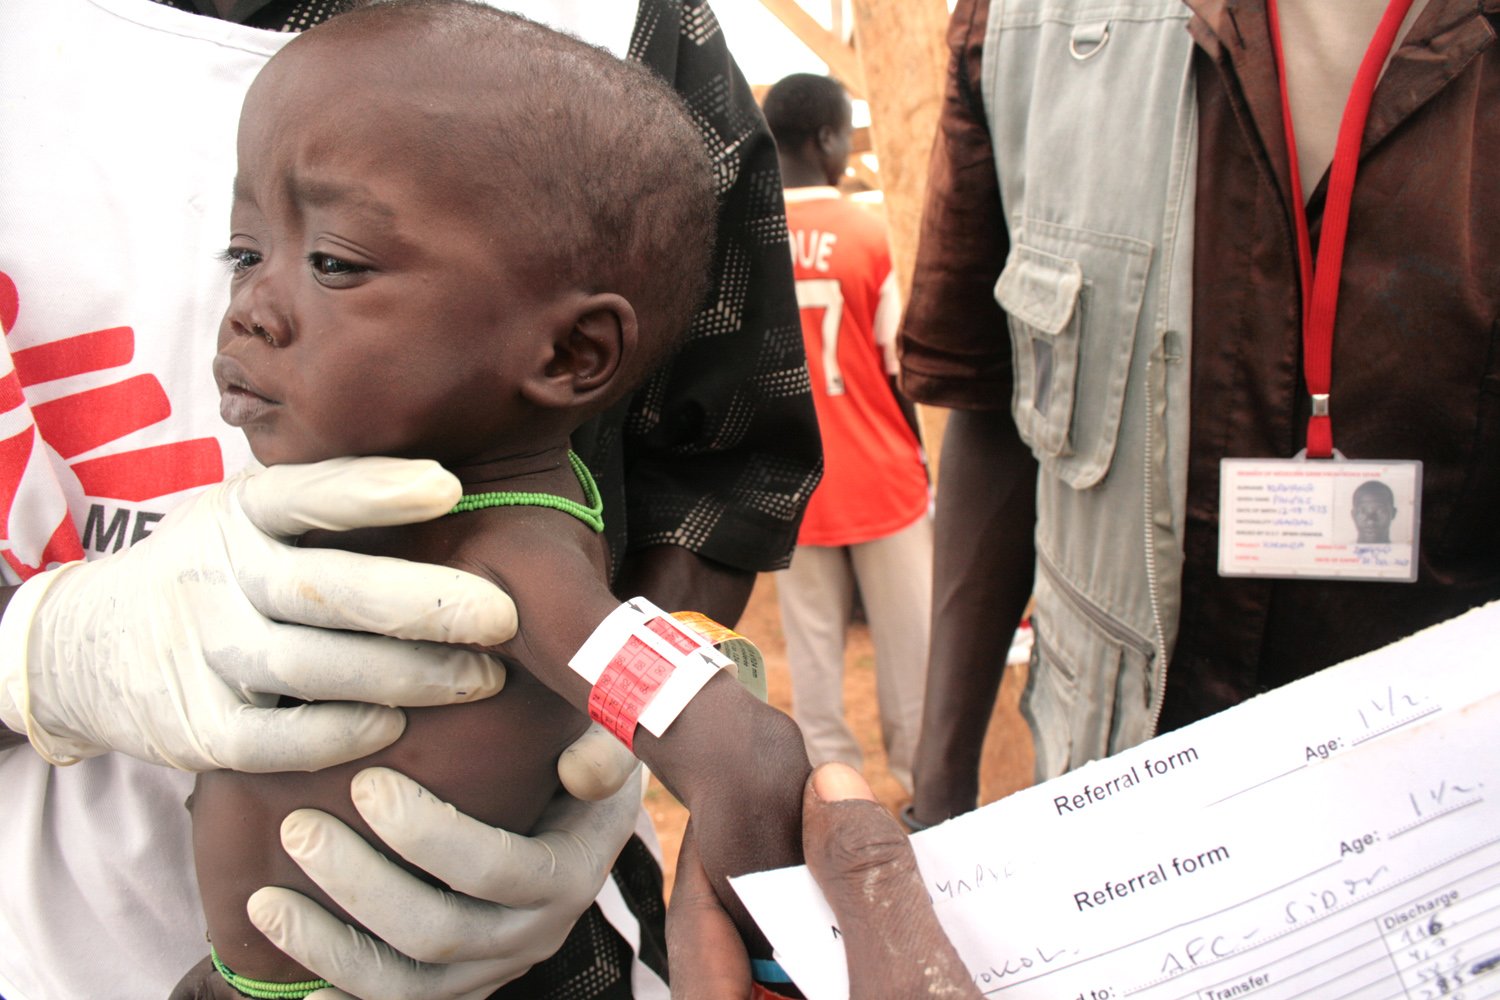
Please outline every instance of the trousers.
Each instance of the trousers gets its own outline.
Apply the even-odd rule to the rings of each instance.
[[[925,514],[911,525],[884,538],[847,546],[797,546],[788,569],[775,574],[792,688],[793,715],[803,732],[808,754],[814,765],[837,760],[860,768],[864,754],[845,717],[843,691],[845,648],[856,586],[866,615],[874,649],[881,736],[891,774],[910,793],[912,785],[911,769],[919,732],[927,671],[932,579],[933,539],[931,518]]]

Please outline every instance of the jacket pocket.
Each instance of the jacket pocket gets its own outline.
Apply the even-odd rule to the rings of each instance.
[[[1044,468],[1075,489],[1087,489],[1105,478],[1114,454],[1151,253],[1150,245],[1138,240],[1029,221],[1021,226],[993,294],[1008,316],[1014,377],[1012,412],[1019,431]]]
[[[1084,598],[1058,576],[1045,559],[1040,556],[1036,582],[1035,639],[1031,669],[1021,703],[1022,713],[1034,731],[1037,780],[1045,780],[1138,743],[1152,736],[1150,680],[1154,656],[1150,642]]]

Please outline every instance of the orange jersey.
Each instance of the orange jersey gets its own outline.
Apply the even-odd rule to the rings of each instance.
[[[824,449],[825,473],[808,505],[797,543],[805,545],[840,546],[872,541],[907,527],[928,509],[928,482],[920,445],[893,395],[889,379],[896,373],[895,337],[900,315],[899,294],[892,271],[886,228],[877,215],[843,199],[833,187],[788,188],[785,194],[798,301],[813,392]]]

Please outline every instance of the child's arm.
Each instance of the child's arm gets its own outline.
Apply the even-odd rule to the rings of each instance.
[[[635,727],[633,751],[691,812],[704,865],[755,957],[769,957],[769,946],[724,880],[731,875],[801,863],[800,819],[802,787],[810,770],[799,729],[789,717],[756,698],[721,670],[710,679],[659,737],[642,726]],[[520,553],[512,549],[509,565],[546,564],[549,572],[508,581],[521,612],[518,636],[500,649],[577,708],[587,713],[592,684],[567,664],[599,626],[620,605],[582,560],[562,556],[554,549]]]
[[[770,948],[726,881],[728,876],[797,864],[802,862],[801,831],[802,789],[810,769],[800,731],[790,717],[755,698],[733,678],[722,671],[704,687],[661,738],[638,726],[633,749],[665,786],[689,809],[703,865],[755,958],[770,958]]]
[[[613,588],[614,593],[623,599],[643,596],[659,607],[671,611],[691,609],[732,628],[743,613],[753,591],[757,574],[712,560],[682,546],[659,543],[629,555],[623,563]]]

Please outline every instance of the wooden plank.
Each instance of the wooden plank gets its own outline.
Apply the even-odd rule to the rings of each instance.
[[[866,189],[879,189],[881,185],[881,180],[878,172],[874,169],[862,158],[855,156],[850,162],[850,168],[852,169],[854,178],[862,184]]]
[[[894,254],[903,291],[908,291],[925,189],[927,167],[940,109],[947,58],[945,35],[948,12],[945,0],[853,0],[856,47],[866,81],[873,143],[886,200]]]
[[[865,80],[860,60],[853,49],[809,14],[794,0],[761,0],[762,5],[774,15],[821,59],[828,64],[830,73],[840,81],[854,98],[863,98],[866,92]]]
[[[940,109],[947,63],[946,30],[948,11],[946,0],[852,0],[855,40],[867,88],[872,134],[891,237],[893,261],[904,300],[908,298],[926,185],[927,167]],[[936,477],[945,412],[919,407],[928,457]]]
[[[857,158],[859,154],[874,151],[869,127],[858,127],[853,129],[851,136],[850,154]]]

